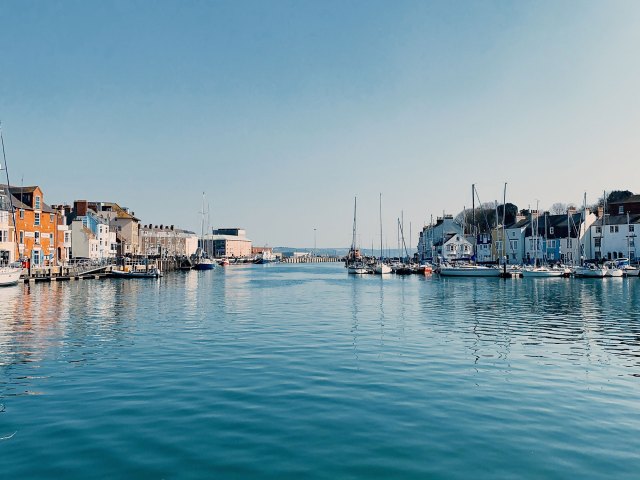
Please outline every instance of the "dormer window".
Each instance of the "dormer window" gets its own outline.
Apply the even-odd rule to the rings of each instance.
[[[550,227],[549,230],[549,232],[552,236],[554,233],[554,227]]]
[[[618,210],[618,214],[622,215],[623,213],[624,215],[624,206],[622,205],[620,205]]]
[[[35,204],[34,209],[36,210],[40,210],[41,208],[41,200],[40,196],[35,196]]]

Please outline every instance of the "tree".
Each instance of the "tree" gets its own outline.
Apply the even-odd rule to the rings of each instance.
[[[634,194],[631,191],[627,190],[622,191],[620,190],[615,190],[610,192],[607,196],[607,203],[611,203],[623,201]]]
[[[558,201],[551,206],[549,210],[550,214],[554,215],[558,215],[566,213],[567,209],[567,205]]]
[[[503,214],[503,208],[505,211],[504,215],[505,221],[505,225],[509,225],[515,222],[518,212],[518,207],[511,203],[507,203],[504,205],[499,205],[497,209],[498,211],[499,223],[501,223]]]

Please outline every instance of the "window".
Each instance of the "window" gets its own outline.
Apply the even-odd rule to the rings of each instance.
[[[20,244],[24,244],[24,231],[20,231],[19,234],[19,242]]]
[[[39,210],[41,209],[41,201],[40,196],[35,196],[35,204],[34,209]]]
[[[615,226],[611,225],[610,228],[610,233],[617,233],[619,229],[617,225]]]
[[[634,225],[629,225],[629,232],[634,232]]]
[[[33,253],[33,264],[35,265],[39,265],[40,263],[40,251],[38,250],[34,250]]]
[[[595,241],[595,247],[601,247],[601,238],[596,238],[594,239]]]
[[[596,233],[598,234],[602,232],[602,228],[599,226],[597,226],[596,229]]]
[[[553,235],[554,233],[554,227],[550,227],[549,230],[549,234]]]
[[[40,226],[40,213],[36,212],[35,211],[34,224],[36,226]]]
[[[624,215],[624,206],[622,205],[620,205],[618,210],[618,214],[622,215],[623,213]]]
[[[24,219],[24,210],[22,209],[20,209],[19,213],[19,217],[20,219]]]
[[[54,223],[54,214],[50,214],[50,223]]]
[[[6,230],[0,230],[0,242],[7,242],[8,240],[8,231]]]
[[[573,239],[569,238],[567,240],[567,246],[568,248],[572,248],[572,240]]]
[[[40,232],[36,231],[34,233],[35,243],[38,244],[40,243]]]

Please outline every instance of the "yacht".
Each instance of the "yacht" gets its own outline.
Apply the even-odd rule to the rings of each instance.
[[[442,276],[455,276],[478,277],[498,277],[501,275],[501,271],[496,268],[479,265],[469,264],[462,264],[460,265],[444,265],[439,268],[439,274]]]

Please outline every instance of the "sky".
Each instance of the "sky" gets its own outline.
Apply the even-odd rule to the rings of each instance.
[[[243,227],[256,245],[333,248],[351,245],[354,197],[358,198],[358,243],[362,246],[379,245],[379,196],[382,192],[384,244],[395,247],[397,218],[402,215],[414,248],[419,228],[444,212],[454,214],[471,205],[471,185],[475,183],[481,202],[501,200],[507,182],[507,200],[524,209],[537,203],[544,209],[557,202],[581,204],[584,192],[591,204],[606,190],[625,189],[640,193],[640,93],[640,3],[631,1],[298,1],[55,1],[3,0],[0,5],[0,114],[12,184],[41,185],[47,204],[70,203],[77,199],[115,202],[131,208],[143,223],[172,224],[199,232],[202,195],[205,191],[211,227]]]

